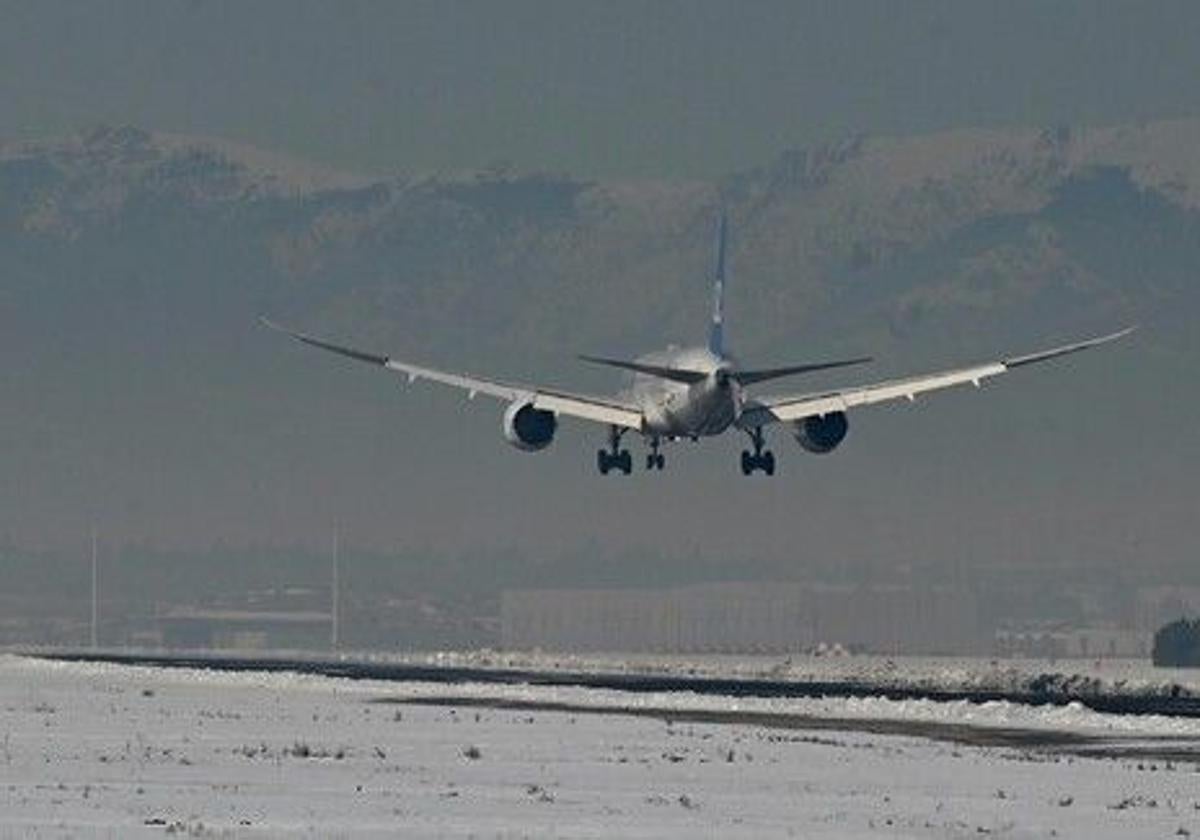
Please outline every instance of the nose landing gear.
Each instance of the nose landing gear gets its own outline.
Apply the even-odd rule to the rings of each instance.
[[[656,436],[650,438],[651,452],[646,455],[646,469],[662,471],[665,467],[665,457],[660,451],[661,439]]]
[[[747,430],[754,448],[753,453],[744,449],[741,454],[741,468],[743,475],[748,476],[758,470],[762,470],[767,476],[773,476],[775,471],[775,459],[773,453],[769,450],[764,450],[765,439],[761,427],[755,427],[751,430]]]

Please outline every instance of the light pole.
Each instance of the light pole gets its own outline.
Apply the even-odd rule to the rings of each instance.
[[[98,552],[98,538],[95,526],[91,530],[91,609],[90,642],[92,650],[98,648],[98,582],[99,575]]]
[[[339,646],[339,533],[335,526],[332,539],[331,574],[331,648],[336,651]]]

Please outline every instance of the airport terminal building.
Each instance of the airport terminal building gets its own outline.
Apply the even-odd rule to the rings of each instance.
[[[796,583],[755,582],[702,584],[666,589],[604,589],[509,590],[503,593],[501,607],[501,644],[511,650],[656,652],[661,653],[786,653],[810,651],[822,645],[840,645],[850,650],[880,653],[966,654],[990,652],[991,638],[979,625],[976,595],[965,589],[949,586],[920,587],[900,586],[863,587]]]

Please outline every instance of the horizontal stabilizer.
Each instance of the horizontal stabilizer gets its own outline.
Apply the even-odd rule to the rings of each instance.
[[[668,380],[688,384],[696,384],[706,379],[708,374],[698,371],[688,370],[608,358],[580,355],[580,359],[587,362],[609,366]]]
[[[744,386],[789,376],[867,363],[873,360],[869,357],[809,364],[769,369],[741,371],[733,373],[733,378]]]

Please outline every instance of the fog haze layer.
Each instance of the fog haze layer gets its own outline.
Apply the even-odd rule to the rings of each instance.
[[[12,534],[39,544],[63,545],[100,520],[112,537],[196,548],[217,541],[324,544],[335,521],[362,543],[382,548],[511,546],[542,556],[587,545],[742,558],[968,556],[977,563],[1057,557],[1120,566],[1147,552],[1172,561],[1186,550],[1188,506],[1195,497],[1193,274],[1199,240],[1197,122],[1097,131],[1011,130],[848,142],[793,152],[716,182],[592,181],[508,172],[301,190],[200,141],[192,146],[132,128],[95,131],[56,143],[11,148],[4,160],[4,316],[9,440],[4,497]],[[603,480],[592,471],[603,429],[565,421],[552,449],[530,456],[502,443],[499,406],[317,353],[258,327],[259,314],[415,361],[602,392],[621,388],[619,377],[577,363],[580,351],[632,356],[668,342],[701,341],[707,309],[709,236],[718,203],[729,208],[734,228],[727,336],[744,359],[767,366],[866,353],[878,358],[872,369],[786,384],[800,391],[976,361],[1141,321],[1146,329],[1127,343],[966,391],[854,414],[847,443],[827,458],[803,454],[783,427],[770,430],[782,471],[774,481],[745,481],[737,472],[738,436],[671,447],[667,473]]]
[[[668,584],[702,578],[881,580],[901,569],[1032,569],[1050,583],[1061,566],[1107,586],[1177,580],[1193,556],[1199,456],[1195,271],[1200,258],[1200,64],[1192,4],[752,4],[398,4],[268,4],[34,4],[6,7],[0,42],[0,525],[5,545],[80,556],[92,526],[112,545],[193,557],[296,548],[319,571],[335,525],[347,546],[409,561],[468,557],[458,577],[529,586],[545,568],[571,569],[556,584]],[[713,218],[722,206],[733,222],[727,337],[741,359],[762,367],[872,354],[872,368],[784,384],[801,392],[982,360],[1141,323],[1130,341],[971,389],[854,414],[846,443],[828,458],[805,455],[783,427],[770,431],[780,475],[748,481],[738,472],[739,436],[670,448],[666,473],[602,479],[594,470],[603,429],[565,421],[551,450],[530,457],[503,444],[500,405],[416,384],[301,347],[257,326],[258,315],[420,363],[599,392],[619,389],[619,377],[577,363],[576,353],[627,356],[704,337]]]
[[[714,177],[759,163],[783,148],[840,138],[850,133],[909,134],[966,126],[1114,124],[1195,115],[1200,109],[1200,57],[1193,47],[1200,35],[1200,12],[1193,3],[831,3],[755,2],[564,3],[519,1],[506,3],[128,2],[7,4],[0,34],[0,137],[25,139],[63,134],[103,121],[224,137],[305,156],[327,165],[380,174],[470,168],[508,160],[521,169],[564,171],[583,176]]]

